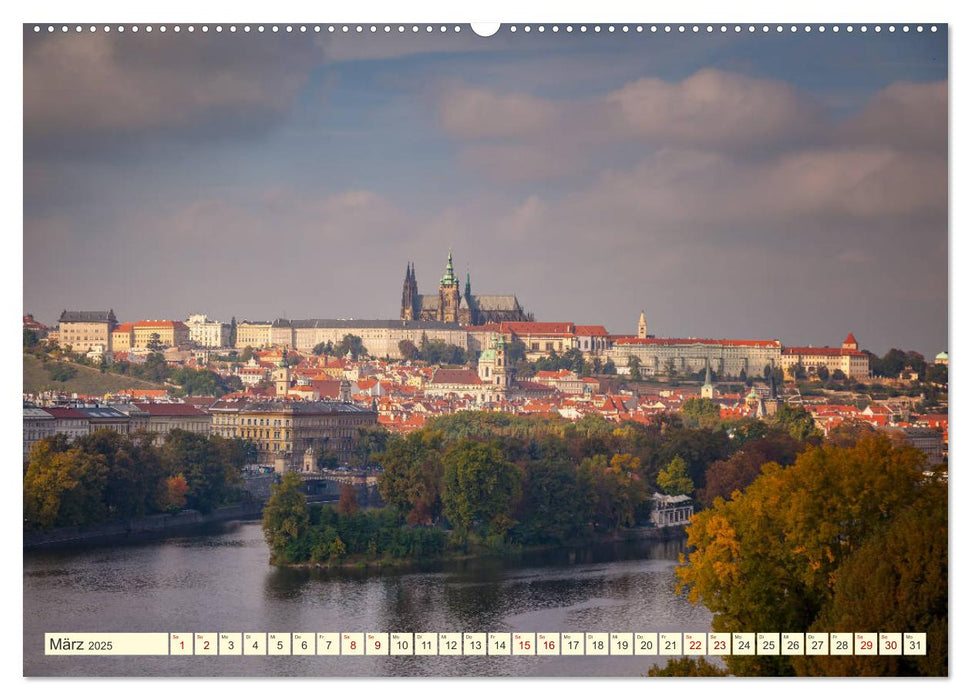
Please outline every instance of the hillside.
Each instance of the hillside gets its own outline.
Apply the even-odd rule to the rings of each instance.
[[[23,359],[23,393],[35,393],[51,389],[67,393],[75,393],[92,396],[115,392],[124,389],[160,389],[169,387],[137,379],[109,373],[102,373],[98,370],[81,365],[71,364],[77,371],[77,375],[66,381],[56,381],[51,378],[49,371],[44,369],[42,361],[31,355],[24,354]]]

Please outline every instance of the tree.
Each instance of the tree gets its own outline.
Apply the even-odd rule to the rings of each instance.
[[[343,357],[350,354],[352,360],[356,361],[360,358],[368,356],[368,352],[364,345],[360,337],[352,334],[346,334],[341,341],[334,348],[334,354],[338,356]]]
[[[254,350],[249,344],[243,348],[242,352],[239,357],[239,361],[243,363],[247,363],[253,358]]]
[[[378,479],[379,493],[384,501],[406,517],[408,522],[418,524],[431,524],[437,521],[442,511],[442,493],[444,474],[444,465],[442,461],[443,437],[440,432],[428,429],[412,433],[404,438],[396,437],[389,439],[387,449],[375,458],[384,468]]]
[[[612,359],[607,359],[603,366],[602,371],[603,375],[616,375],[616,367]]]
[[[774,417],[775,424],[783,428],[794,438],[800,441],[805,441],[821,435],[820,431],[815,427],[815,423],[811,415],[804,408],[784,403],[779,406]]]
[[[761,474],[763,465],[772,462],[785,466],[791,465],[805,445],[777,427],[764,432],[762,436],[744,443],[736,452],[726,459],[713,462],[707,470],[705,487],[699,490],[698,499],[706,506],[711,506],[717,497],[728,500],[734,497],[735,492],[742,492]],[[760,420],[758,425],[765,425]]]
[[[161,341],[161,337],[159,333],[154,332],[149,335],[149,340],[146,344],[146,348],[155,352],[162,350],[165,347]]]
[[[52,380],[59,382],[66,382],[73,378],[77,375],[77,369],[73,366],[66,363],[57,362],[49,364],[48,372]]]
[[[672,379],[677,376],[677,370],[675,360],[672,358],[668,358],[665,362],[665,372],[669,379]]]
[[[681,410],[682,421],[686,428],[705,428],[710,429],[717,428],[721,423],[721,415],[719,406],[710,399],[693,397],[684,401]]]
[[[230,501],[236,494],[236,490],[242,483],[242,468],[246,461],[245,443],[228,440],[216,436],[208,437],[176,428],[167,434],[161,451],[163,462],[170,474],[183,474],[188,485],[187,505],[191,508],[207,512]]]
[[[925,371],[925,381],[945,386],[948,384],[948,366],[943,364],[931,364],[933,365],[928,365]]]
[[[235,316],[232,316],[229,329],[229,334],[228,343],[230,347],[235,347],[237,341],[237,337],[238,325]]]
[[[511,524],[509,517],[512,507],[518,499],[521,492],[521,475],[514,465],[505,459],[502,451],[495,441],[481,442],[470,439],[463,439],[454,445],[446,452],[442,503],[446,517],[463,535],[475,529],[486,529],[490,534],[503,537]]]
[[[34,349],[38,344],[38,335],[33,329],[23,328],[23,349]]]
[[[417,346],[409,340],[405,339],[399,342],[398,345],[399,352],[403,359],[411,361],[417,360],[420,356],[420,352]]]
[[[830,373],[828,367],[822,364],[816,367],[816,375],[820,380],[825,382],[830,377]]]
[[[188,485],[183,475],[178,473],[177,475],[169,477],[165,480],[159,501],[159,505],[162,510],[174,513],[179,511],[186,506],[186,495],[188,491]]]
[[[635,381],[640,381],[642,377],[640,369],[640,360],[637,356],[631,355],[628,359],[629,377]]]
[[[668,465],[666,469],[660,471],[657,478],[657,482],[660,489],[665,493],[672,496],[681,495],[690,495],[694,490],[694,485],[687,473],[687,464],[680,456],[676,456]]]
[[[301,492],[302,478],[295,472],[287,472],[282,477],[280,483],[273,487],[271,496],[263,510],[262,528],[271,553],[271,564],[280,565],[301,561],[300,543],[309,529],[309,515],[305,496]]]
[[[349,484],[344,484],[341,488],[337,508],[337,512],[342,515],[353,515],[359,511],[360,507],[358,503],[356,488]]]
[[[629,455],[615,455],[609,460],[605,454],[597,454],[582,460],[578,472],[578,479],[585,506],[577,515],[587,521],[591,522],[596,529],[613,530],[623,526],[633,526],[636,521],[636,514],[647,501],[649,496],[642,477],[639,461]]]
[[[844,382],[847,378],[846,374],[842,370],[838,368],[832,371],[831,378],[835,381]]]
[[[39,441],[32,447],[24,480],[24,529],[49,529],[53,527],[81,526],[101,521],[104,517],[103,494],[108,470],[102,459],[84,453],[81,449],[69,445],[65,436],[59,435]]]
[[[882,676],[922,675],[948,676],[948,550],[947,485],[941,481],[934,481],[923,485],[915,503],[895,517],[847,558],[835,573],[832,596],[809,631],[858,631],[919,630],[927,633],[927,655],[823,657],[809,656],[793,660],[799,675]]]
[[[688,529],[689,556],[675,572],[691,603],[702,603],[714,613],[713,631],[809,630],[833,598],[837,570],[889,522],[913,504],[922,492],[924,455],[912,447],[895,447],[886,437],[867,437],[850,448],[809,447],[789,469],[770,463],[743,494],[731,501],[715,500],[713,507],[696,515]],[[735,675],[782,675],[794,672],[790,657],[731,657],[725,661]]]

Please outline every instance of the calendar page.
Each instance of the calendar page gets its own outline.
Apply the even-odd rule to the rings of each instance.
[[[23,24],[23,675],[30,677],[698,677],[948,677],[948,23],[310,22],[107,23],[94,14],[88,22]]]

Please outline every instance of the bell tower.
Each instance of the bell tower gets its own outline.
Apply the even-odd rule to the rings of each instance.
[[[638,329],[637,338],[648,338],[648,329],[644,311],[642,310],[639,318],[638,325]]]

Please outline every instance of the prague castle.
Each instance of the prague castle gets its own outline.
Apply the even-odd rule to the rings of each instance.
[[[533,321],[532,315],[525,312],[515,295],[472,295],[470,276],[466,276],[464,294],[460,289],[459,279],[454,273],[452,254],[450,249],[444,276],[440,280],[437,294],[419,294],[415,270],[413,263],[408,264],[404,281],[401,304],[401,320],[408,321],[418,320],[478,326],[488,323],[499,323],[513,321]]]

